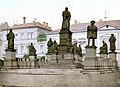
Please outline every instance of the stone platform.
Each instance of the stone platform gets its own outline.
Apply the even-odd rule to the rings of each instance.
[[[119,87],[120,85],[120,71],[117,71],[113,73],[97,74],[84,74],[81,69],[18,69],[14,70],[4,70],[0,71],[0,87]]]

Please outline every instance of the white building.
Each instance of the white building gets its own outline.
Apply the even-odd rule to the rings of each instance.
[[[0,38],[2,41],[2,43],[0,47],[1,49],[0,56],[4,57],[5,55],[5,50],[8,44],[7,39],[6,41],[6,36],[9,31],[9,29],[12,29],[15,35],[15,43],[14,41],[15,46],[14,46],[17,51],[16,52],[16,57],[22,58],[24,54],[28,54],[28,45],[30,45],[30,43],[33,43],[34,46],[37,51],[36,52],[38,56],[42,56],[46,54],[47,50],[47,48],[46,41],[38,41],[38,37],[39,35],[43,35],[48,32],[52,31],[50,27],[48,27],[48,23],[45,23],[45,22],[42,24],[38,22],[33,21],[32,23],[25,23],[25,19],[23,24],[18,24],[11,27],[3,28],[1,28],[0,33]]]
[[[109,47],[110,42],[109,44],[109,39],[112,33],[113,34],[114,34],[116,38],[116,48],[117,56],[117,60],[120,61],[120,20],[112,20],[110,21],[104,21],[96,22],[95,24],[98,28],[97,39],[95,43],[97,47],[97,56],[99,56],[99,51],[100,53],[99,49],[102,45],[102,41],[104,40],[107,44],[108,46],[108,50],[110,46]],[[85,46],[86,46],[88,42],[87,41],[87,26],[91,23],[77,23],[75,20],[75,24],[72,24],[70,30],[73,32],[72,37],[72,42],[78,42],[76,43],[81,44],[83,50],[83,54],[85,54]],[[59,29],[54,31],[53,31],[47,34],[47,38],[52,38],[52,40],[56,40],[59,44]],[[120,63],[119,61],[119,65],[120,67]],[[109,49],[108,53],[110,51]]]

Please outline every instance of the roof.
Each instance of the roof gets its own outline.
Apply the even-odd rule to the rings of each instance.
[[[36,27],[41,28],[45,30],[51,31],[53,30],[49,27],[45,26],[42,24],[38,22],[31,22],[33,23],[28,23],[20,24],[16,24],[11,27],[11,29],[17,29],[30,28],[38,28]]]
[[[107,25],[120,29],[120,20],[110,20],[108,21],[104,21],[96,22],[95,24],[97,27],[99,29]],[[87,30],[87,26],[91,24],[89,23],[79,23],[77,24],[72,24],[71,27],[71,31],[78,31]]]
[[[99,29],[107,25],[120,29],[120,20],[110,20],[108,21],[100,21],[95,23],[95,24],[97,27]],[[91,24],[89,23],[79,23],[75,24],[72,24],[70,28],[70,30],[74,32],[85,31],[87,30],[87,26]],[[57,29],[51,32],[49,33],[56,33],[60,31],[60,29]]]
[[[0,29],[9,29],[10,28],[7,22],[3,23],[0,24]]]

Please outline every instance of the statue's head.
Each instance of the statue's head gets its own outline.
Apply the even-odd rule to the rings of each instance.
[[[10,29],[10,32],[12,32],[12,29]]]
[[[105,43],[104,39],[103,41],[103,45]]]
[[[114,36],[114,34],[111,34],[111,36]]]
[[[94,24],[96,22],[93,20],[89,23]]]
[[[68,7],[67,8],[66,6],[65,11],[68,11]]]
[[[33,45],[33,43],[30,44]]]

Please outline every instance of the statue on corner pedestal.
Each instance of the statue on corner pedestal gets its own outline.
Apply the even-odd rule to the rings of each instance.
[[[52,53],[52,48],[53,42],[51,38],[50,38],[48,42],[47,43],[48,49],[48,53]]]
[[[103,45],[104,46],[100,47],[100,53],[103,54],[107,54],[108,52],[108,47],[106,43],[106,42],[103,41]]]
[[[7,36],[8,44],[8,48],[7,49],[15,50],[14,49],[14,39],[15,37],[13,31],[12,33],[12,29],[10,29],[10,32],[5,36]]]
[[[70,29],[70,23],[71,15],[69,11],[68,10],[68,6],[67,8],[66,6],[65,11],[64,10],[62,14],[63,18],[62,25],[62,29]]]
[[[29,48],[29,56],[36,56],[36,50],[33,45],[33,43],[30,43],[32,44],[28,46]]]
[[[115,44],[116,40],[115,36],[113,35],[115,34],[111,34],[111,37],[109,39],[110,44],[110,48],[111,52],[115,52],[116,48]]]
[[[58,53],[58,45],[56,41],[54,41],[52,48],[52,53]]]
[[[78,56],[79,54],[81,58],[82,56],[82,51],[81,44],[79,44],[78,51]]]
[[[95,24],[95,21],[94,20],[90,22],[92,24],[88,26],[87,29],[87,33],[88,43],[88,47],[90,43],[90,39],[92,39],[92,46],[95,46],[95,39],[97,39],[97,27],[93,24]]]

